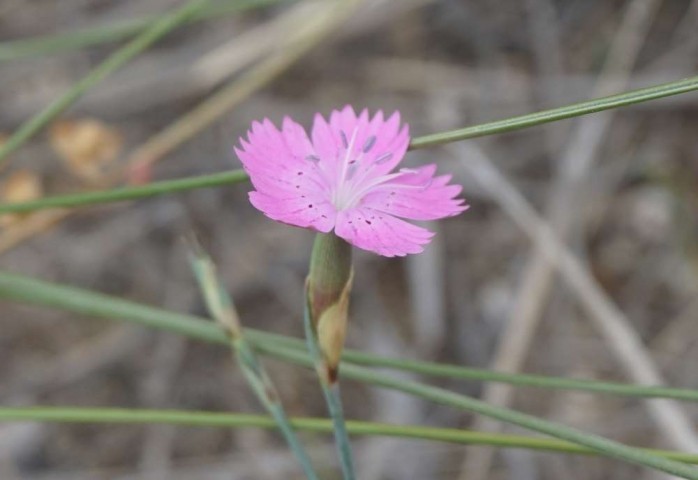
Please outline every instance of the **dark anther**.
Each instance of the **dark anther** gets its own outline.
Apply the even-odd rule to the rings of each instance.
[[[392,153],[385,153],[376,159],[375,163],[377,164],[381,164],[385,163],[391,159],[393,155]]]
[[[368,137],[363,147],[363,151],[364,153],[368,153],[375,144],[376,142],[376,136],[371,135],[373,136]]]

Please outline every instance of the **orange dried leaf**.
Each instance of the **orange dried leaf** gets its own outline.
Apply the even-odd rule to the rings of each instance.
[[[97,120],[91,119],[80,119],[78,120],[63,120],[55,122],[50,131],[50,140],[52,146],[65,162],[71,173],[85,181],[92,183],[103,179],[106,170],[109,166],[120,154],[123,143],[122,136],[113,128]]]

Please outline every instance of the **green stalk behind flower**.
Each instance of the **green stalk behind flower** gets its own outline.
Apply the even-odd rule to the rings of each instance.
[[[311,256],[310,270],[306,283],[304,318],[304,326],[308,345],[333,424],[335,438],[344,480],[355,480],[355,475],[351,447],[345,423],[338,379],[339,366],[345,338],[350,293],[353,275],[351,260],[352,252],[349,244],[333,233],[324,234],[320,233],[316,236]]]
[[[315,472],[309,457],[297,436],[293,428],[282,404],[278,392],[263,365],[258,359],[255,352],[245,338],[237,312],[231,299],[219,281],[215,266],[210,258],[196,241],[192,239],[191,265],[210,314],[229,336],[232,349],[245,378],[259,400],[275,421],[278,427],[301,466],[308,480],[320,480]]]
[[[309,316],[311,323],[311,333],[318,347],[322,362],[317,371],[330,386],[336,382],[340,360],[343,349],[347,322],[349,299],[353,277],[351,245],[333,233],[325,234],[320,233],[316,237],[311,256],[310,270],[306,283],[306,290]]]

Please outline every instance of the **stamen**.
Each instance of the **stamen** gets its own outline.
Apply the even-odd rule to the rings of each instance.
[[[366,194],[371,191],[386,188],[386,187],[394,189],[421,189],[422,185],[404,185],[389,183],[392,180],[399,177],[410,174],[419,173],[415,170],[406,168],[394,173],[380,176],[360,185],[359,188],[354,189],[348,199],[345,200],[339,208],[342,209],[350,207],[358,202]]]
[[[365,143],[362,150],[364,153],[368,153],[375,144],[376,142],[376,136],[373,135],[369,137],[368,138]]]
[[[354,144],[358,130],[357,126],[353,131],[350,141],[347,141],[346,135],[344,131],[340,130],[340,135],[345,147],[345,153],[338,179],[336,183],[336,187],[333,193],[333,202],[335,205],[343,203],[343,200],[348,193],[349,186],[346,183],[347,173],[350,168],[351,155],[354,148]]]
[[[376,159],[374,163],[379,165],[383,164],[387,162],[393,157],[393,153],[388,152],[383,154]]]

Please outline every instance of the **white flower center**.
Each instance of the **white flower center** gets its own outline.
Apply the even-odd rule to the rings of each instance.
[[[380,155],[372,162],[367,165],[362,165],[361,161],[364,155],[370,152],[376,142],[376,136],[369,136],[358,155],[354,157],[354,146],[358,130],[355,128],[349,140],[343,130],[340,134],[345,151],[342,163],[337,174],[334,186],[331,190],[331,202],[338,211],[346,210],[356,207],[364,196],[372,191],[381,190],[387,187],[391,190],[410,189],[426,189],[430,185],[402,185],[388,182],[396,178],[418,173],[415,169],[404,168],[394,173],[390,173],[372,178],[370,174],[374,168],[391,160],[393,155],[390,151]],[[362,171],[358,169],[363,166]]]

